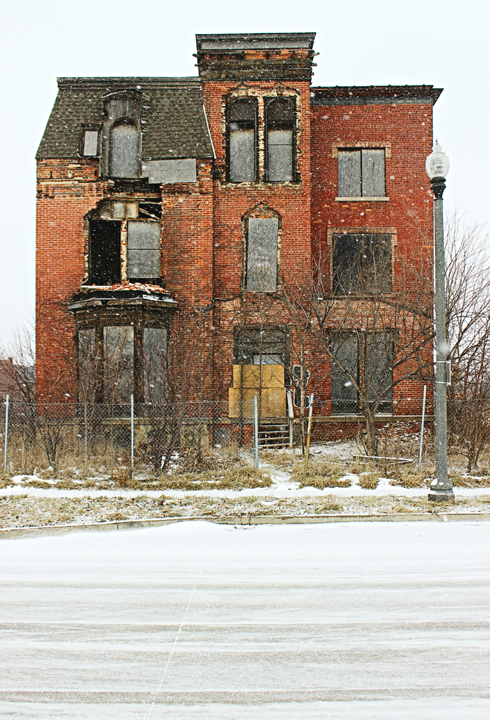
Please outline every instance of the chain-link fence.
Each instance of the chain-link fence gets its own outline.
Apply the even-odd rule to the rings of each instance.
[[[229,400],[216,401],[185,402],[162,405],[144,404],[36,403],[10,402],[5,417],[0,419],[0,441],[3,452],[2,459],[9,471],[30,474],[36,469],[103,465],[109,473],[124,463],[132,462],[152,468],[156,472],[166,469],[174,453],[186,448],[204,452],[211,447],[231,446],[252,448],[254,436],[253,415],[253,400],[244,400],[234,404],[232,412]],[[357,438],[363,431],[364,419],[348,404],[344,408],[318,396],[313,403],[312,443],[322,443],[334,440]],[[258,446],[288,447],[305,444],[309,410],[308,405],[301,420],[299,409],[289,404],[286,417],[264,416],[266,409],[259,402]],[[377,416],[381,428],[397,421],[397,416]],[[414,417],[411,421],[411,432],[417,432],[420,420]]]

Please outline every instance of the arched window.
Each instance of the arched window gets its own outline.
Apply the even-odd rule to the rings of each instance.
[[[110,135],[109,162],[109,174],[112,177],[127,178],[139,178],[139,155],[140,135],[138,130],[132,122],[123,121],[117,123],[111,128]]]
[[[266,110],[267,182],[292,182],[294,178],[294,156],[296,111],[294,98],[279,98],[266,101]]]
[[[276,292],[278,280],[279,238],[280,218],[274,210],[262,205],[255,208],[244,217],[245,240],[244,287],[248,292]]]
[[[248,98],[233,101],[228,105],[227,118],[228,144],[228,180],[235,183],[244,182],[255,182],[257,172],[256,152],[257,118],[257,102],[255,98]]]

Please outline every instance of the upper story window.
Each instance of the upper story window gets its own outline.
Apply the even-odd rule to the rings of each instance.
[[[160,227],[159,223],[152,221],[136,221],[128,221],[127,230],[128,255],[127,260],[127,271],[128,279],[134,281],[143,280],[141,281],[156,280],[160,278]]]
[[[124,178],[138,178],[140,167],[140,134],[135,125],[131,122],[126,120],[122,120],[113,125],[110,131],[109,148],[109,174],[111,177]]]
[[[350,295],[369,296],[390,293],[392,289],[392,235],[387,233],[356,233],[333,234],[332,245],[332,262],[333,294],[341,296]]]
[[[295,98],[275,98],[267,99],[265,107],[267,157],[266,170],[267,182],[292,182],[294,178],[294,147],[296,116]]]
[[[278,264],[278,236],[279,222],[278,217],[250,217],[247,222],[246,272],[246,290],[250,292],[275,292],[277,288]]]
[[[338,148],[338,194],[340,198],[380,198],[386,195],[385,179],[385,149],[370,148],[354,149],[342,149]]]
[[[253,98],[234,100],[227,107],[228,161],[228,181],[237,183],[255,181],[257,172],[256,146],[257,130],[257,100]]]
[[[161,207],[158,203],[118,200],[101,202],[89,222],[90,238],[89,250],[88,281],[90,285],[109,286],[118,284],[122,281],[142,282],[156,284],[160,283],[160,225]]]
[[[82,146],[82,155],[88,157],[93,157],[98,155],[98,146],[99,134],[98,130],[85,130],[83,135]]]
[[[231,183],[258,182],[279,183],[294,182],[298,179],[296,169],[296,131],[297,119],[296,96],[277,96],[271,97],[259,95],[228,99],[226,109],[227,147],[227,181]]]

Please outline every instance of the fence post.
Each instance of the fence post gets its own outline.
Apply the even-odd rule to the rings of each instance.
[[[313,392],[310,396],[308,426],[306,448],[305,461],[305,465],[304,472],[306,476],[308,469],[309,452],[311,433],[312,415],[314,394],[313,396]]]
[[[292,391],[290,387],[287,391],[287,402],[288,414],[289,436],[289,448],[292,449],[293,447],[293,431],[294,413],[292,399]]]
[[[133,479],[134,467],[134,396],[132,393],[131,398],[131,469],[130,473],[131,479]]]
[[[256,471],[259,469],[258,446],[258,416],[257,397],[255,394],[253,399],[254,421],[254,446],[255,466]]]
[[[423,393],[422,415],[421,418],[420,440],[419,451],[418,468],[420,471],[422,461],[423,443],[424,422],[425,418],[426,393],[426,387],[424,384]]]
[[[5,406],[5,433],[4,438],[5,436],[4,455],[4,468],[6,471],[7,463],[8,441],[8,434],[9,412],[9,395],[6,395]]]

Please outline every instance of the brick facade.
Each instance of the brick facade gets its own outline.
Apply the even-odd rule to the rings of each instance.
[[[237,363],[237,326],[277,326],[286,319],[281,291],[319,272],[325,289],[332,289],[332,238],[341,233],[388,233],[393,239],[393,287],[403,284],[406,267],[419,263],[426,280],[430,281],[432,261],[432,197],[423,165],[432,145],[432,106],[441,92],[430,87],[316,88],[311,86],[312,34],[267,36],[197,36],[200,80],[135,78],[67,79],[60,81],[60,94],[38,153],[37,272],[37,397],[77,398],[77,356],[81,330],[93,331],[103,343],[103,326],[113,311],[115,325],[139,312],[149,326],[172,329],[174,307],[196,316],[197,308],[208,313],[202,336],[212,358],[206,392],[224,398],[232,385],[233,365]],[[152,174],[132,179],[112,177],[107,166],[110,161],[109,136],[118,122],[136,127],[141,136],[140,161],[158,175],[164,166],[174,172],[178,158],[196,159],[196,181],[184,177],[150,183]],[[384,150],[386,191],[382,197],[338,199],[338,153],[371,148]],[[294,180],[281,182],[267,182],[266,104],[276,98],[294,101]],[[277,218],[277,288],[275,293],[246,292],[248,218]],[[235,183],[228,180],[228,104],[239,99],[251,99],[257,112],[255,131],[255,180]],[[128,262],[128,223],[145,221],[159,223],[161,288],[149,281],[132,282]],[[120,228],[121,274],[105,288],[95,287],[91,279],[93,220]],[[395,387],[394,406],[399,415],[420,414],[421,380],[408,378]],[[308,388],[324,399],[331,397],[331,362],[326,356],[316,367]],[[87,128],[98,135],[99,150],[90,157],[84,156],[83,139]],[[314,354],[314,338],[306,339],[303,352]],[[114,107],[125,107],[127,117],[114,118]],[[325,402],[321,413],[331,415],[331,407]]]

